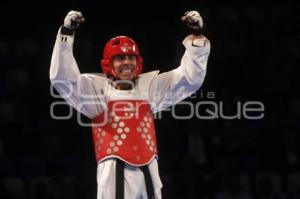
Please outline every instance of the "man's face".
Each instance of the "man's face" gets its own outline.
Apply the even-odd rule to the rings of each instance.
[[[132,80],[134,77],[136,70],[136,66],[137,64],[135,55],[115,55],[112,61],[113,68],[115,72],[119,79],[124,80]]]

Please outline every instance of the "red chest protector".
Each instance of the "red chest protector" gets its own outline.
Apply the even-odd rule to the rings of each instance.
[[[118,101],[112,101],[108,102],[108,110],[97,116],[93,120],[93,125],[92,130],[96,157],[97,161],[102,161],[105,159],[112,157],[118,158],[133,165],[144,165],[150,162],[153,158],[157,156],[157,149],[156,138],[153,115],[151,111],[149,103],[147,101],[137,100],[122,100]]]

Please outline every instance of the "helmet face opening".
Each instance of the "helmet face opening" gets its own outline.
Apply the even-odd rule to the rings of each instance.
[[[141,73],[143,65],[143,60],[141,56],[137,45],[134,40],[126,36],[118,36],[111,39],[106,43],[103,54],[103,57],[101,61],[101,67],[104,74],[108,75],[112,75],[116,78],[118,78],[113,69],[112,61],[115,56],[118,55],[135,55],[137,63],[136,70],[134,77],[136,77]]]

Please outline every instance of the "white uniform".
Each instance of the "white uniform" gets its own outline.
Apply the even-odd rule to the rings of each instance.
[[[192,46],[192,35],[185,38],[183,42],[186,50],[182,58],[180,66],[171,71],[161,74],[157,71],[141,74],[137,80],[135,88],[129,91],[121,91],[116,89],[112,86],[111,81],[102,74],[80,74],[78,67],[73,55],[73,46],[74,36],[61,35],[59,30],[54,48],[51,61],[50,75],[50,79],[55,88],[68,103],[83,114],[92,119],[102,113],[107,108],[105,104],[112,100],[117,100],[140,99],[148,101],[151,106],[152,113],[155,113],[163,110],[170,106],[175,104],[189,96],[198,90],[201,86],[205,77],[207,63],[210,51],[210,42],[204,37],[197,43],[203,43],[203,46]],[[115,198],[115,171],[116,163],[115,159],[107,159],[98,163],[97,176],[98,190],[97,199],[111,199]],[[125,164],[124,178],[125,180],[125,199],[138,199],[140,198],[147,199],[143,172],[137,167],[129,164]],[[148,165],[153,183],[155,195],[155,198],[160,199],[162,184],[159,176],[157,160],[153,158]]]

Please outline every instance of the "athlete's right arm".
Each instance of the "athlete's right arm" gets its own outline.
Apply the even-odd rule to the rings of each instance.
[[[76,11],[70,11],[64,21],[64,25],[59,30],[56,40],[51,60],[50,75],[51,84],[66,101],[77,110],[91,119],[102,112],[105,105],[105,100],[103,93],[108,83],[106,78],[98,75],[86,74],[80,74],[76,61],[73,54],[74,31],[79,25],[79,23],[85,21],[81,13]]]

